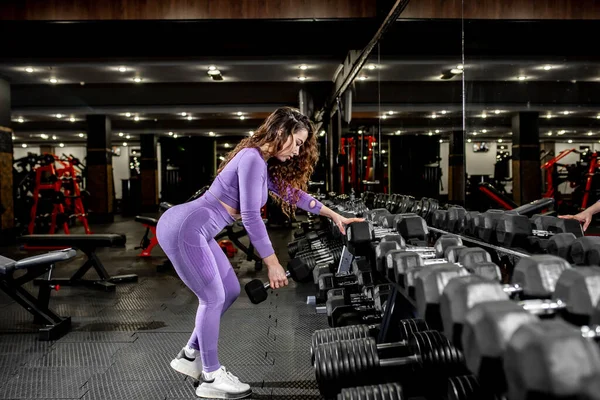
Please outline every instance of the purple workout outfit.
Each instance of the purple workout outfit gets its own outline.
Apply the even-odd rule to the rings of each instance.
[[[267,165],[258,148],[245,148],[238,152],[215,179],[210,188],[203,196],[193,201],[177,205],[166,211],[159,219],[156,232],[159,244],[170,260],[182,281],[197,295],[199,302],[195,323],[195,328],[188,343],[190,347],[200,350],[204,372],[211,372],[221,367],[218,358],[218,344],[220,317],[224,313],[240,294],[240,285],[236,275],[227,257],[213,238],[235,220],[218,200],[241,212],[242,221],[251,242],[262,259],[274,253],[260,210],[267,203],[268,189],[279,195],[286,201],[291,201],[293,191],[297,191],[299,195],[297,207],[318,215],[322,206],[320,202],[301,190],[288,188],[286,194],[281,196],[268,176]]]

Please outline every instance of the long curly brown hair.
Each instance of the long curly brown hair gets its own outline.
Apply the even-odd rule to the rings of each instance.
[[[315,127],[308,117],[302,114],[298,109],[290,107],[281,107],[268,116],[252,136],[243,139],[232,151],[227,154],[217,170],[218,175],[228,163],[243,148],[257,148],[262,152],[263,146],[271,149],[269,155],[273,156],[283,149],[289,138],[295,133],[303,129],[307,130],[308,134],[307,138],[299,150],[299,155],[283,162],[275,158],[270,158],[268,164],[268,173],[280,196],[288,205],[279,202],[285,213],[289,215],[291,209],[289,205],[295,205],[299,197],[298,189],[306,191],[309,179],[312,175],[319,156]],[[291,189],[288,196],[287,188]]]

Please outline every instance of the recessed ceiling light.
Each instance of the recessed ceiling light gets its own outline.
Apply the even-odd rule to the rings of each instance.
[[[54,84],[58,83],[58,79],[56,78],[51,78],[49,79],[50,83]]]
[[[119,132],[118,135],[119,137],[123,137],[124,135],[124,133],[123,132]]]
[[[393,115],[394,113],[394,111],[388,111],[389,116],[390,115]]]
[[[399,130],[395,132],[396,135],[400,135],[402,132],[403,131]]]
[[[362,75],[358,78],[362,81],[363,81],[367,79],[368,79],[368,77],[364,75]]]
[[[431,117],[431,118],[436,119],[437,117],[436,113],[435,115],[434,113]]]
[[[483,119],[487,118],[487,114],[486,113],[482,113],[481,118],[485,118]]]
[[[441,139],[440,138],[439,143],[443,143],[443,140]]]
[[[304,65],[300,65],[299,68],[299,69],[304,70],[308,69],[308,66],[303,64]]]
[[[77,120],[73,117],[70,117],[70,122],[74,122]]]
[[[231,147],[230,146],[229,143],[224,143],[224,147],[227,148]]]
[[[126,135],[126,139],[130,139],[132,137],[130,135]]]
[[[558,135],[562,135],[567,132],[564,130],[562,130],[558,132]]]
[[[462,74],[463,70],[458,68],[454,68],[449,71],[453,74],[458,75],[458,74]]]
[[[600,119],[600,113],[599,116],[598,114],[596,118],[599,119]]]
[[[370,70],[372,70],[376,69],[376,66],[373,64],[371,64],[366,67]]]
[[[553,132],[552,131],[548,131],[547,134],[547,136],[552,136]]]
[[[85,135],[84,133],[79,133],[78,136],[83,138]]]
[[[123,67],[120,67],[118,68],[119,72],[125,72],[127,71],[127,67],[121,66]]]
[[[216,66],[212,65],[210,66],[209,66],[208,70],[211,71],[213,71],[217,69]]]
[[[440,132],[439,128],[438,130],[435,130],[435,133],[440,133]]]
[[[570,113],[570,111],[563,111],[562,113],[565,115],[569,115]]]
[[[573,143],[573,141],[574,140],[570,139],[569,138],[568,143]]]
[[[21,146],[24,148],[27,148],[27,144],[23,143]]]
[[[178,134],[174,134],[173,137],[174,138],[178,138],[179,135]]]
[[[542,68],[547,71],[548,71],[552,69],[552,66],[551,65],[547,65]]]
[[[429,131],[428,135],[431,136],[433,136],[433,132]]]
[[[593,132],[591,131],[587,133],[588,136],[592,136],[593,134]]]
[[[483,128],[482,133],[486,134],[484,133],[487,133],[487,129],[484,129]]]
[[[216,69],[209,69],[208,74],[212,76],[216,75],[220,75],[220,70],[219,70],[215,68]]]
[[[133,81],[137,83],[138,83],[142,82],[142,78],[138,77],[134,77],[136,78],[133,78]]]
[[[34,71],[35,70],[31,67],[27,67],[26,69],[25,67],[25,71],[29,73],[33,73]]]
[[[503,139],[498,139],[498,143],[502,143],[503,141]]]
[[[127,147],[127,142],[123,142],[123,146],[126,147]]]
[[[243,112],[239,111],[235,114],[237,114],[239,116],[243,115]]]
[[[380,117],[383,119],[387,119],[387,114],[386,116],[385,114]]]
[[[168,132],[169,137],[170,136],[173,136],[175,134],[172,132]]]
[[[134,118],[134,122],[135,120],[136,122],[140,120],[139,116],[136,115]]]
[[[496,114],[500,114],[501,111],[499,110],[495,110],[494,113]]]
[[[65,146],[64,143],[59,143],[59,147],[61,147],[61,148]]]
[[[243,116],[238,117],[241,119],[239,120],[244,120],[246,117],[242,115]]]
[[[213,132],[209,132],[209,136],[215,136],[215,133]]]
[[[549,113],[549,115],[548,113],[545,117],[548,119],[554,118],[553,117],[553,115]]]
[[[467,138],[467,142],[471,143],[472,141],[473,140],[469,138],[468,140]]]
[[[24,119],[21,117],[20,116],[17,120],[17,122],[22,123],[24,122]]]
[[[59,119],[60,119],[64,116],[61,114],[56,114],[55,117]]]
[[[447,114],[448,111],[444,110],[443,111],[442,109],[441,114],[445,114],[443,115]]]
[[[187,120],[191,121],[193,118],[190,114],[187,118]]]
[[[529,78],[526,76],[518,76],[518,80],[523,81]]]
[[[456,66],[456,70],[457,69],[463,70],[464,68],[465,67],[461,64],[459,64]]]
[[[305,76],[301,76],[297,77],[298,80],[303,81],[307,79]]]
[[[41,135],[40,135],[42,139],[47,140],[49,138],[47,134],[42,133]]]
[[[53,140],[57,140],[57,136],[55,135],[53,135],[52,138]]]
[[[129,112],[124,115],[127,117],[131,117],[131,112],[130,114]]]

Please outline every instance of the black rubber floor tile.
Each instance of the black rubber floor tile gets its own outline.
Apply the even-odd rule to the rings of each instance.
[[[103,343],[99,342],[81,343],[82,342],[74,343],[62,342],[54,345],[51,351],[38,360],[32,365],[52,367],[90,367],[94,366],[101,367],[110,367],[114,362],[114,355],[121,349],[129,345],[129,343]]]
[[[185,399],[189,400],[198,398],[195,394],[195,388],[192,381],[186,381],[182,385],[174,387],[171,392],[167,396],[166,400],[174,400]],[[271,388],[264,388],[251,385],[252,389],[252,394],[248,397],[244,400],[252,399],[261,400],[267,400],[271,398]]]
[[[92,342],[115,343],[130,343],[134,342],[139,338],[134,332],[104,332],[72,331],[55,342],[58,343],[79,343],[77,342],[86,343]]]
[[[139,380],[152,381],[180,381],[186,377],[170,368],[170,363],[177,353],[171,355],[151,352],[151,349],[136,351],[130,351],[127,349],[118,353],[115,357],[115,362],[105,371],[106,380],[128,380],[135,381]]]
[[[53,367],[32,367],[30,368],[22,368],[4,385],[0,389],[0,398],[5,399],[31,399],[46,398],[50,399],[77,398],[81,398],[85,393],[84,385],[89,378],[103,371],[103,369],[97,368],[73,367],[65,367],[61,368]]]
[[[90,380],[85,386],[86,393],[81,400],[138,400],[164,400],[173,387],[175,382],[156,380],[157,381],[139,380],[120,380],[104,377]]]

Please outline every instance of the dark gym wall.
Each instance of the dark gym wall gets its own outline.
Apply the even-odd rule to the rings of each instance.
[[[192,136],[178,138],[160,137],[161,148],[162,190],[160,196],[162,201],[167,201],[177,204],[185,201],[202,187],[211,183],[214,176],[215,154],[215,139],[209,137]]]
[[[8,237],[7,233],[14,227],[13,177],[12,172],[13,156],[12,130],[10,126],[11,122],[11,91],[10,84],[6,81],[0,78],[0,238]]]
[[[410,1],[400,18],[405,19],[437,18],[442,19],[460,19],[464,1],[464,19],[519,19],[524,20],[547,19],[600,19],[600,3],[596,0],[505,0],[502,1],[494,0],[418,0],[420,1]]]
[[[389,138],[389,159],[393,161],[390,164],[389,175],[390,185],[389,192],[406,194],[416,197],[433,197],[437,198],[439,194],[439,181],[432,181],[428,180],[427,169],[426,164],[435,163],[439,157],[440,148],[439,143],[439,138],[434,136],[416,135],[408,135],[404,136],[393,136]]]
[[[376,1],[370,0],[210,0],[101,0],[9,0],[0,2],[0,19],[5,20],[145,20],[178,19],[184,20],[197,19],[278,19],[303,18],[367,18],[376,16]]]

